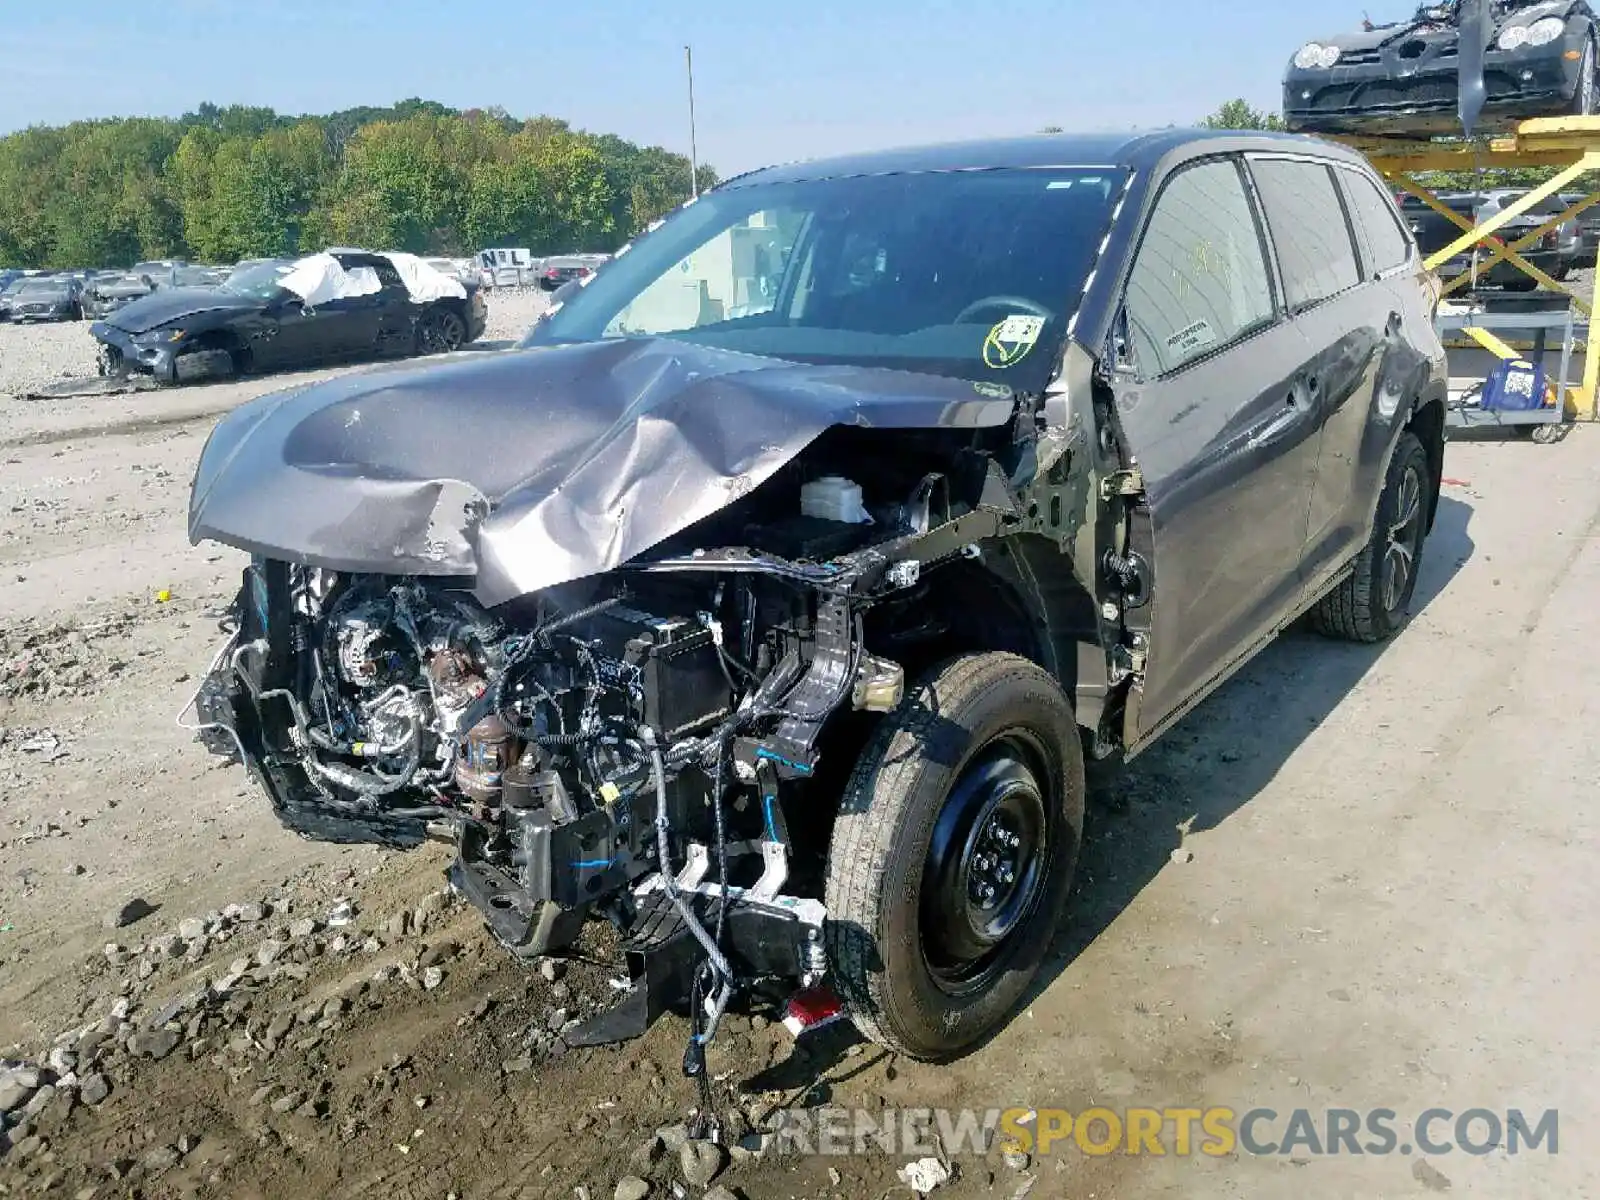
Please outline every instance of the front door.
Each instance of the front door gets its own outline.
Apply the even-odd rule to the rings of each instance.
[[[1134,376],[1117,389],[1119,419],[1142,476],[1145,499],[1139,515],[1153,550],[1154,575],[1144,682],[1125,734],[1134,743],[1154,735],[1196,695],[1276,627],[1298,600],[1308,504],[1316,472],[1317,430],[1305,367],[1311,349],[1280,303],[1259,215],[1238,160],[1226,156],[1183,168],[1163,185],[1142,236],[1124,294],[1123,310]]]
[[[379,297],[375,294],[344,297],[322,303],[316,310],[319,327],[319,346],[323,357],[336,360],[372,354],[377,343],[381,316]]]
[[[239,321],[237,328],[249,351],[252,367],[257,370],[275,370],[293,368],[316,360],[319,334],[316,327],[317,315],[305,307],[300,297],[284,292],[261,311]]]

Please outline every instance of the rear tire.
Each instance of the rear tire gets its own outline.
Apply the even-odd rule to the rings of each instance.
[[[958,657],[931,671],[869,739],[845,790],[831,843],[826,889],[827,941],[835,984],[863,1035],[914,1059],[951,1059],[971,1049],[1008,1017],[1024,997],[1052,941],[1068,894],[1082,832],[1085,783],[1079,735],[1067,697],[1052,676],[1016,654],[986,653]]]
[[[1402,433],[1390,460],[1383,489],[1378,501],[1372,535],[1357,561],[1353,572],[1319,601],[1310,614],[1311,627],[1327,636],[1360,643],[1373,643],[1392,637],[1410,619],[1407,610],[1415,589],[1432,501],[1427,454],[1421,442],[1410,430]]]
[[[452,352],[460,348],[466,339],[466,324],[458,314],[448,309],[439,309],[425,315],[417,327],[417,354],[428,355]]]

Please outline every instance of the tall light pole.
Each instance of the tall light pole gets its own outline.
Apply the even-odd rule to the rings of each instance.
[[[685,45],[685,55],[688,84],[689,118],[690,134],[691,183],[692,195],[698,198],[698,181],[694,95],[692,63],[692,49]]]

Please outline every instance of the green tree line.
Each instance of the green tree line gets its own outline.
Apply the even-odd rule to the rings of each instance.
[[[66,267],[127,265],[139,259],[182,257],[207,263],[308,252],[331,244],[453,255],[496,245],[526,246],[537,254],[612,249],[691,195],[688,158],[607,134],[589,134],[553,117],[515,118],[498,108],[459,110],[415,98],[386,108],[358,108],[321,116],[285,116],[265,107],[204,105],[178,119],[136,118],[82,121],[59,127],[35,126],[0,138],[0,265]],[[714,170],[699,167],[700,188],[716,183]]]

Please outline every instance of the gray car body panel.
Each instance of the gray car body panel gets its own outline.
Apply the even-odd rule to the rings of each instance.
[[[1368,543],[1390,454],[1415,411],[1436,403],[1442,421],[1446,376],[1444,351],[1433,328],[1420,256],[1413,249],[1404,268],[1379,275],[1367,261],[1365,239],[1354,234],[1364,278],[1342,294],[1298,313],[1286,309],[1275,238],[1292,238],[1295,230],[1272,227],[1258,211],[1278,303],[1272,325],[1165,378],[1121,377],[1115,386],[1118,421],[1145,487],[1143,538],[1155,566],[1154,600],[1137,614],[1150,646],[1143,684],[1130,699],[1124,750],[1131,755],[1147,745],[1326,591]],[[1125,208],[1140,215],[1111,238],[1078,334],[1098,328],[1104,347],[1143,227],[1175,173],[1224,153],[1243,162],[1288,154],[1331,166],[1342,190],[1353,172],[1388,192],[1381,178],[1354,151],[1303,137],[1239,137],[1177,148],[1132,186]]]
[[[1003,425],[1013,416],[1014,401],[982,395],[967,381],[876,368],[804,365],[659,339],[612,341],[511,352],[479,360],[359,374],[261,398],[232,412],[217,425],[198,466],[188,522],[191,540],[213,539],[262,555],[344,571],[470,577],[479,602],[492,606],[536,590],[612,569],[752,491],[830,427],[845,425],[883,429],[982,428]]]
[[[1094,161],[1126,166],[1131,176],[1063,347],[1063,366],[1043,395],[1033,479],[1014,478],[1022,526],[1050,535],[1060,557],[1027,562],[1035,584],[1074,573],[1097,601],[1114,593],[1100,572],[1101,536],[1130,511],[1131,546],[1152,568],[1144,600],[1125,609],[1123,633],[1150,649],[1121,723],[1124,750],[1135,754],[1236,668],[1354,561],[1370,535],[1386,464],[1407,422],[1426,404],[1443,416],[1444,356],[1432,327],[1421,263],[1365,280],[1337,304],[1303,318],[1279,311],[1273,327],[1172,379],[1143,383],[1113,370],[1116,322],[1128,273],[1161,188],[1177,171],[1206,160],[1256,154],[1306,156],[1384,184],[1354,150],[1294,135],[1164,131],[1132,137],[1044,137],[913,150],[755,171],[724,186],[875,171],[935,171]],[[971,382],[870,368],[805,366],[660,339],[547,346],[466,363],[354,376],[254,402],[221,421],[200,461],[189,531],[271,557],[350,571],[466,577],[488,605],[622,565],[758,486],[831,426],[995,428],[1012,420],[1014,399],[980,399]],[[1055,461],[1065,454],[1086,501],[1064,531],[1047,524]],[[1104,696],[1130,672],[1079,646],[1078,697]],[[1132,467],[1142,486],[1132,504],[1106,503],[1107,475]],[[1326,384],[1287,427],[1281,420],[1286,398],[1314,374]],[[1428,447],[1436,480],[1443,441],[1433,433]]]

